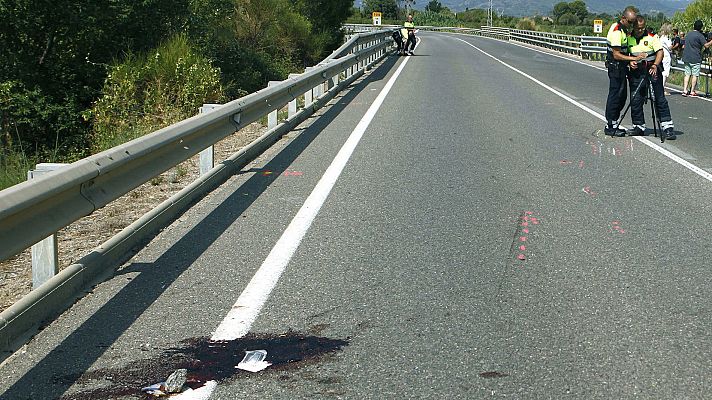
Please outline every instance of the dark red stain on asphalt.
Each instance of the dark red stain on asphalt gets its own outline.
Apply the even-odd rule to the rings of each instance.
[[[496,378],[501,378],[506,377],[509,375],[507,374],[502,372],[494,371],[487,371],[489,372],[484,372],[479,374],[480,377],[489,379]]]
[[[234,368],[241,361],[248,350],[267,350],[266,361],[271,362],[271,366],[257,374],[283,373],[303,366],[321,361],[349,344],[349,339],[334,339],[325,337],[311,336],[291,331],[284,334],[249,334],[242,338],[230,341],[212,341],[207,338],[195,338],[182,341],[179,346],[164,351],[153,358],[134,361],[120,368],[102,369],[87,372],[78,378],[74,376],[68,377],[79,386],[87,386],[91,385],[92,389],[65,394],[61,400],[86,400],[100,398],[132,397],[137,398],[155,398],[141,392],[141,388],[163,381],[175,370],[183,368],[188,370],[186,386],[196,390],[208,381],[225,382],[254,374]]]

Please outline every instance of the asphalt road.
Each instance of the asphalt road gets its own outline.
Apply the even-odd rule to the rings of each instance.
[[[608,77],[599,64],[578,62],[491,39],[424,33],[415,57],[391,57],[304,128],[291,134],[261,159],[191,209],[119,271],[33,339],[28,346],[0,366],[0,399],[140,398],[139,388],[162,380],[175,369],[186,365],[195,380],[218,382],[209,399],[266,398],[454,398],[691,399],[708,397],[712,386],[712,306],[709,234],[712,182],[642,142],[648,139],[604,137],[599,117],[605,105]],[[402,63],[406,63],[341,173],[245,338],[219,344],[208,342],[371,105]],[[709,102],[672,95],[669,100],[679,138],[660,147],[704,169],[712,168]],[[244,350],[265,349],[274,365],[256,374],[235,370]]]

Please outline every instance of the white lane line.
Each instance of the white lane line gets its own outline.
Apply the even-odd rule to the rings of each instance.
[[[372,120],[410,58],[406,57],[374,101],[355,128],[309,196],[239,297],[234,305],[212,335],[211,341],[233,340],[245,336],[254,322],[318,213]],[[182,400],[207,400],[218,385],[215,381],[209,381],[201,388],[183,393]]]
[[[568,57],[548,52],[518,43],[506,41],[504,41],[497,39],[483,36],[481,37],[485,38],[498,41],[506,43],[540,53],[562,59],[579,64],[583,65],[602,71],[607,72],[607,69],[591,64]],[[682,93],[682,91],[678,89],[668,86],[664,88],[677,93]],[[694,98],[705,101],[712,102],[712,98],[707,98],[698,96]],[[464,35],[472,37],[472,35],[463,34],[455,33],[450,34]]]
[[[313,221],[317,215],[367,128],[370,124],[410,57],[407,57],[393,75],[360,121],[311,193],[240,296],[231,310],[218,327],[212,336],[212,340],[234,340],[247,334],[250,328]]]
[[[466,41],[458,38],[454,38],[468,45],[512,70],[524,76],[555,94],[599,119],[607,123],[605,116],[602,115],[551,87],[522,71],[512,66]],[[631,136],[640,142],[648,146],[695,173],[708,181],[712,182],[712,174],[667,150],[652,141],[640,136]]]

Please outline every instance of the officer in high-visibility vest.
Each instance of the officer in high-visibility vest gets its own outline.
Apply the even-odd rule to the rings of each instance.
[[[627,92],[625,86],[629,61],[637,61],[643,58],[644,56],[635,57],[628,55],[627,39],[629,30],[635,22],[637,17],[635,10],[631,7],[627,7],[624,11],[622,16],[619,22],[613,24],[608,31],[607,40],[607,51],[606,66],[608,71],[609,83],[609,90],[606,105],[605,115],[607,122],[604,132],[606,135],[623,137],[626,131],[617,127],[617,121],[624,106],[627,96]]]
[[[414,55],[413,51],[415,47],[416,43],[415,32],[415,26],[413,22],[413,18],[412,15],[408,15],[406,21],[403,26],[403,30],[405,30],[407,34],[407,40],[405,46],[405,50],[407,54]]]
[[[646,74],[649,74],[655,99],[656,113],[666,139],[674,140],[676,137],[668,103],[665,97],[662,77],[663,71],[662,61],[664,56],[662,44],[659,37],[647,31],[645,18],[638,15],[632,34],[628,39],[629,53],[634,56],[640,54],[646,56],[642,61],[630,63],[630,89],[632,94],[631,103],[631,114],[633,127],[628,133],[632,135],[645,135],[646,127],[643,106],[648,88],[645,82],[637,93],[633,94],[634,91],[643,80],[647,78]]]

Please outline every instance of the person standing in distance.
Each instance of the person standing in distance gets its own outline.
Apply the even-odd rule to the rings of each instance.
[[[664,89],[668,77],[669,77],[672,65],[672,57],[673,51],[672,49],[673,43],[671,39],[672,29],[670,23],[665,23],[661,27],[659,35],[660,42],[663,48],[662,74],[663,80],[663,87]],[[669,97],[670,93],[666,90],[664,90],[664,94]]]
[[[702,32],[703,24],[702,20],[696,20],[693,26],[694,30],[689,32],[686,36],[682,59],[684,64],[683,96],[697,96],[696,89],[697,81],[700,74],[700,70],[702,61],[702,49],[709,48],[712,44],[712,40],[707,41],[705,36]],[[687,90],[690,76],[692,76],[690,90]]]
[[[415,54],[413,52],[416,44],[415,31],[415,26],[413,22],[413,18],[412,15],[408,15],[406,21],[402,27],[407,31],[407,40],[405,46],[405,50],[407,54],[411,55]]]
[[[634,56],[642,54],[646,57],[640,62],[631,61],[630,66],[631,114],[632,121],[634,126],[628,133],[632,135],[645,135],[646,127],[643,106],[648,88],[644,80],[650,76],[651,83],[655,98],[656,113],[666,139],[671,140],[676,139],[669,106],[664,94],[663,79],[663,66],[664,50],[659,38],[653,34],[649,33],[646,27],[645,17],[638,16],[632,34],[628,39],[629,53]],[[642,82],[642,86],[636,94],[634,91]]]
[[[641,60],[645,55],[640,55],[636,57],[628,55],[627,39],[629,30],[636,21],[637,14],[632,7],[627,7],[624,11],[622,16],[619,22],[613,24],[610,28],[607,35],[607,51],[606,66],[608,71],[609,83],[609,90],[606,105],[605,115],[607,122],[604,132],[606,135],[622,137],[625,136],[625,130],[618,128],[617,121],[623,108],[627,98],[626,83],[627,67],[629,62]]]

